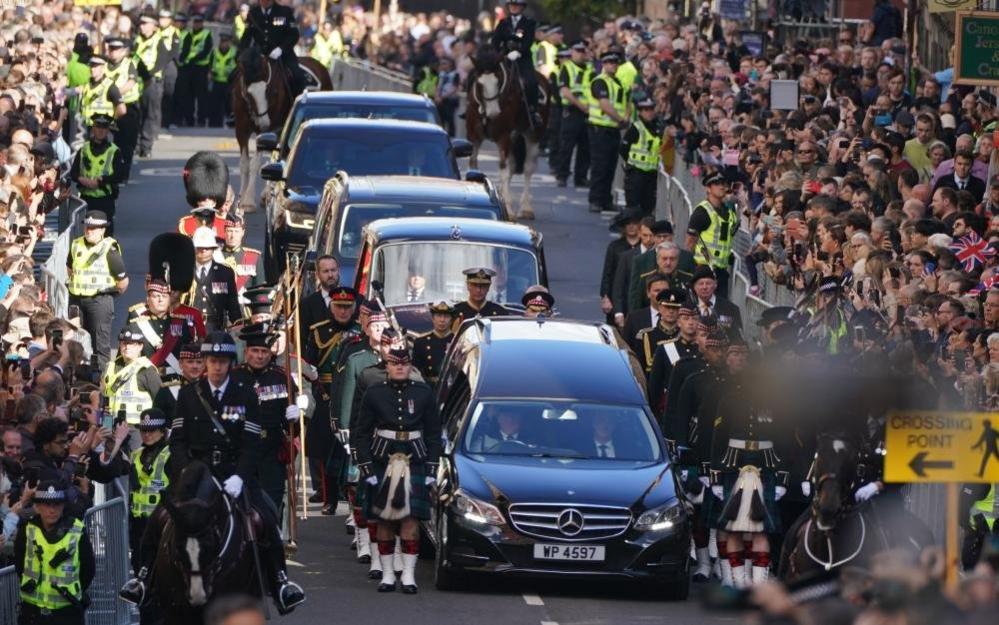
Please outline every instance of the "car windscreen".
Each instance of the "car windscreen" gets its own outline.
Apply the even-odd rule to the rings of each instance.
[[[532,252],[503,245],[461,241],[437,240],[386,244],[378,248],[374,258],[372,278],[383,284],[384,303],[389,306],[410,303],[446,300],[461,301],[467,298],[466,280],[462,270],[476,266],[490,268],[497,272],[487,298],[501,304],[513,303],[520,307],[520,298],[526,288],[539,282],[538,260]]]
[[[342,169],[350,175],[403,175],[424,176],[457,179],[458,175],[450,154],[450,143],[446,135],[422,133],[418,135],[405,135],[389,132],[367,130],[362,132],[349,130],[349,134],[333,136],[323,133],[304,133],[295,146],[287,177],[288,185],[292,187],[308,186],[322,188],[326,180]]]
[[[581,459],[600,459],[639,462],[658,462],[661,456],[654,429],[645,411],[640,407],[558,401],[482,401],[476,407],[463,436],[463,448],[466,453],[483,455]]]
[[[459,217],[498,220],[498,208],[469,208],[461,206],[423,203],[379,203],[377,204],[353,204],[346,206],[341,215],[341,227],[336,249],[342,260],[356,259],[361,248],[363,227],[375,220],[387,218],[419,216]]]
[[[384,105],[336,103],[314,103],[297,107],[289,123],[286,134],[287,146],[292,143],[300,127],[305,121],[315,119],[383,119],[424,122],[439,125],[434,110],[425,106]]]

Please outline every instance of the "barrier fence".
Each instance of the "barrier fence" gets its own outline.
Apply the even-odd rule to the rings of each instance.
[[[71,241],[82,233],[82,218],[87,206],[86,202],[75,196],[70,196],[58,209],[58,222],[62,229],[51,245],[47,258],[40,268],[40,278],[50,304],[53,308],[56,316],[65,319],[68,313],[69,294],[67,286],[68,276],[66,260],[67,261]]]
[[[19,601],[19,586],[17,578],[17,574],[14,566],[0,568],[0,623],[5,624],[13,624],[17,622],[17,609]]]
[[[335,58],[331,67],[331,75],[334,91],[371,91],[412,92],[412,81],[408,75],[381,67],[362,60],[351,58]]]

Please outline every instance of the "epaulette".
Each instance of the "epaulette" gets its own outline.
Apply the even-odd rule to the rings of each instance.
[[[254,248],[243,246],[242,249],[243,251],[256,253],[256,254],[260,255],[261,251]]]
[[[128,312],[134,312],[141,311],[140,314],[146,310],[146,306],[145,302],[139,302],[134,304],[128,308]]]
[[[326,319],[315,323],[309,326],[309,330],[313,330],[330,323],[330,319]]]

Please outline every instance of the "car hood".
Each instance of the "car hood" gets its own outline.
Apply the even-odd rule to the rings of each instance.
[[[477,498],[495,503],[537,503],[542,502],[602,505],[644,509],[661,505],[675,496],[674,483],[668,464],[664,462],[651,464],[621,461],[510,457],[482,456],[457,456],[455,460],[459,486]]]

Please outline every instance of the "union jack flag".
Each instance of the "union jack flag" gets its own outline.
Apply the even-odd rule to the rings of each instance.
[[[984,292],[988,292],[992,287],[999,283],[999,274],[994,274],[978,283],[978,285],[969,291],[969,294],[975,295],[979,295]]]
[[[964,271],[971,272],[980,266],[986,265],[987,260],[995,254],[995,250],[989,246],[989,243],[983,239],[975,232],[971,232],[952,243],[949,249],[955,254],[958,261],[962,264]]]

